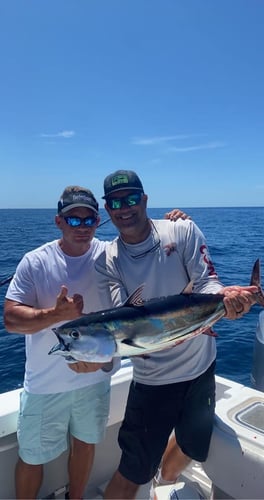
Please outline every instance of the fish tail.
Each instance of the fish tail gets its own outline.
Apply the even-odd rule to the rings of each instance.
[[[260,263],[260,259],[257,259],[253,267],[251,277],[250,285],[252,286],[256,286],[258,287],[258,291],[256,295],[256,302],[263,307],[264,307],[264,295],[263,291],[261,287],[261,276]]]

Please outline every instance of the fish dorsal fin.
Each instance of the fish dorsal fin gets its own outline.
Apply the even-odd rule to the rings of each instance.
[[[194,285],[193,281],[190,281],[187,285],[182,291],[181,294],[191,294],[193,290],[193,283]]]
[[[142,298],[142,292],[144,288],[145,284],[144,283],[138,287],[127,299],[124,303],[123,306],[134,306],[138,307],[143,305],[144,302]]]

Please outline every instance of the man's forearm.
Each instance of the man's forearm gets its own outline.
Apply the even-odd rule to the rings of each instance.
[[[41,330],[49,327],[57,322],[62,320],[54,308],[40,309],[32,308],[28,306],[18,305],[20,306],[14,306],[11,311],[6,311],[4,315],[4,324],[7,331],[11,333],[33,334]]]

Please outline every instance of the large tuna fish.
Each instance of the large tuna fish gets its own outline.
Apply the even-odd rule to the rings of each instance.
[[[122,306],[84,315],[77,319],[73,320],[53,329],[58,338],[59,342],[50,350],[49,354],[58,354],[64,356],[68,362],[74,361],[107,362],[114,356],[132,356],[145,354],[164,349],[183,342],[202,333],[210,334],[210,327],[225,315],[225,309],[223,301],[223,295],[217,294],[185,293],[143,301],[141,297],[143,285],[132,294]],[[254,264],[250,284],[258,286],[258,291],[255,295],[256,302],[264,307],[264,296],[260,286],[260,263],[258,259]]]

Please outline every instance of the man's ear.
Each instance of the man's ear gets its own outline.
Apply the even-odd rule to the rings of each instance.
[[[62,220],[60,216],[58,215],[56,215],[55,218],[55,223],[58,228],[61,228],[61,224]]]
[[[105,209],[111,218],[111,216],[110,211],[108,206],[106,202],[104,205],[104,207]]]

